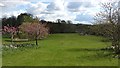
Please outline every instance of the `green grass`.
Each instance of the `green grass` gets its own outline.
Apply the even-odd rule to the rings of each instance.
[[[112,55],[107,55],[111,53],[107,51],[103,51],[99,49],[102,48],[103,48],[109,45],[110,43],[101,42],[101,41],[103,38],[102,37],[90,36],[81,36],[77,34],[52,34],[47,38],[43,40],[39,40],[39,46],[37,47],[28,48],[10,49],[6,51],[4,49],[3,54],[3,63],[2,61],[3,66],[117,66],[118,64],[118,59],[114,58],[112,58]],[[5,41],[8,38],[3,38],[3,43],[9,43]],[[35,43],[35,41],[31,41],[30,43]]]

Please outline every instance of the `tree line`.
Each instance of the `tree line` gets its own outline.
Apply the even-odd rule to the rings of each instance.
[[[73,24],[73,22],[69,20],[65,21],[66,20],[57,19],[55,22],[51,21],[39,20],[39,23],[47,24],[47,25],[49,28],[49,33],[71,33],[82,32],[86,33],[84,31],[88,31],[86,30],[87,26],[86,28],[87,25],[83,24]],[[35,19],[32,14],[26,13],[21,13],[21,14],[17,16],[18,17],[13,16],[6,18],[7,17],[2,18],[2,28],[4,26],[8,26],[8,25],[12,27],[17,27],[24,23],[25,22],[33,22]],[[80,31],[81,29],[82,31]]]

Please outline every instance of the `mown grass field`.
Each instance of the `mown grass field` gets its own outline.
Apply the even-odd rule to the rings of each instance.
[[[27,48],[11,49],[7,50],[3,50],[3,63],[2,61],[3,66],[117,66],[118,64],[118,59],[116,58],[112,58],[112,55],[108,55],[110,54],[110,52],[102,50],[99,49],[102,48],[109,46],[110,43],[108,42],[104,42],[100,41],[104,38],[101,37],[91,36],[81,36],[77,34],[52,34],[47,38],[43,40],[39,40],[39,46],[37,47]],[[3,44],[8,42],[4,41],[8,38],[3,38]],[[35,41],[31,41],[30,43],[35,43]],[[24,42],[19,42],[22,43]]]

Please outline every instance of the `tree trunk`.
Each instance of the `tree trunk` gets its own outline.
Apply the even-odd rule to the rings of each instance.
[[[11,38],[11,44],[13,44],[13,39],[14,35],[12,33]]]
[[[38,47],[38,43],[36,38],[36,44]]]
[[[38,40],[36,35],[36,44],[38,47]]]

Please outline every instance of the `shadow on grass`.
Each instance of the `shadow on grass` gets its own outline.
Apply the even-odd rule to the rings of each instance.
[[[15,42],[29,42],[27,41],[12,41]],[[10,40],[4,40],[7,42],[13,42]]]
[[[109,57],[109,58],[113,56],[113,53],[111,51],[107,50],[103,50],[99,48],[100,49],[91,48],[87,49],[89,48],[71,48],[73,49],[69,49],[66,51],[75,52],[84,52],[85,54],[84,53],[82,57],[86,58],[90,59],[91,58],[102,58]],[[79,58],[81,57],[76,57]],[[88,52],[89,52],[89,53],[88,54]],[[88,57],[89,57],[90,58],[88,58]]]
[[[71,49],[66,50],[69,51],[73,52],[84,51],[100,51],[102,49],[97,49],[89,48],[91,49],[85,48],[73,48]]]

